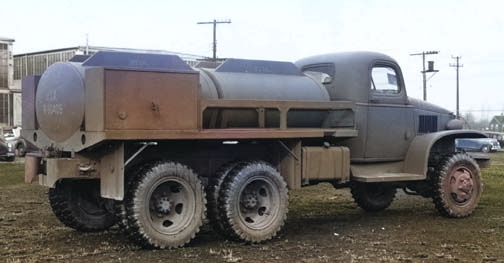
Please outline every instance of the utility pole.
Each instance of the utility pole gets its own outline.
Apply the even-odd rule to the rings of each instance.
[[[453,59],[456,59],[456,63],[454,64],[450,63],[449,67],[455,67],[456,69],[456,116],[458,120],[460,118],[459,105],[459,68],[464,66],[458,62],[462,58],[459,56],[452,56]]]
[[[423,70],[421,72],[423,75],[423,100],[426,101],[427,99],[426,82],[427,84],[426,73],[436,73],[440,71],[438,70],[434,70],[434,61],[428,61],[428,70],[426,70],[425,60],[425,56],[428,55],[437,54],[440,52],[438,51],[429,51],[425,52],[425,51],[421,53],[410,54],[411,56],[418,55],[422,55],[423,66]]]
[[[218,21],[214,19],[213,21],[209,22],[197,22],[197,24],[213,24],[213,61],[216,61],[217,57],[216,56],[216,50],[217,46],[216,37],[216,28],[217,24],[226,23],[230,24],[231,22],[231,20]]]
[[[87,33],[86,36],[86,44],[85,55],[88,55],[89,53],[89,38]]]

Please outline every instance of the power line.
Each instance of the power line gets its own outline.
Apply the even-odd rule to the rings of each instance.
[[[459,56],[452,56],[453,59],[456,59],[456,63],[455,64],[451,63],[448,65],[451,67],[456,67],[456,109],[457,107],[456,112],[457,120],[460,116],[459,107],[459,68],[464,66],[460,64],[459,61],[462,58]]]
[[[215,62],[217,58],[216,55],[217,44],[216,37],[216,28],[217,24],[226,23],[230,24],[232,20],[228,20],[218,21],[214,19],[213,21],[207,22],[197,22],[197,24],[213,24],[213,59]]]

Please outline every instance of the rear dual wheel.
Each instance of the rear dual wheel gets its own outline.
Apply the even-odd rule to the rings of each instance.
[[[207,204],[207,216],[210,224],[216,233],[226,236],[226,227],[222,220],[220,213],[219,206],[219,201],[220,191],[222,187],[223,182],[228,176],[231,170],[240,164],[239,162],[231,162],[221,167],[214,176],[210,178],[208,186],[206,190]]]
[[[230,238],[243,241],[256,243],[270,239],[276,235],[284,225],[287,216],[288,206],[288,192],[286,183],[276,169],[264,162],[247,162],[234,165],[232,169],[226,171],[222,184],[219,188],[218,198],[215,205],[217,209],[220,221],[217,229]]]
[[[197,175],[189,168],[181,164],[170,162],[151,163],[139,170],[138,174],[134,175],[131,182],[128,186],[126,197],[124,204],[127,228],[131,239],[143,247],[172,248],[183,246],[194,238],[202,225],[205,214],[205,195],[202,184]]]

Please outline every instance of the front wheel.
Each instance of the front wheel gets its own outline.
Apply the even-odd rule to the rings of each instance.
[[[482,146],[480,150],[481,150],[481,152],[485,153],[489,153],[491,150],[491,146],[489,145],[486,145]]]
[[[288,192],[286,183],[276,169],[264,162],[249,162],[237,166],[230,171],[223,184],[220,190],[219,200],[218,204],[221,217],[227,235],[232,238],[254,243],[264,241],[273,238],[283,226],[287,216],[288,206]]]
[[[481,179],[479,167],[475,160],[465,154],[456,154],[446,158],[438,165],[434,179],[434,194],[433,201],[437,209],[443,216],[459,218],[468,216],[473,212],[477,205],[481,196],[483,187]]]

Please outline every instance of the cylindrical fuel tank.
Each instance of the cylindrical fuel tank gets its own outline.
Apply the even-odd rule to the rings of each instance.
[[[203,97],[210,99],[249,100],[290,101],[330,101],[328,93],[324,86],[313,79],[301,73],[295,65],[289,62],[246,60],[230,59],[216,69],[200,69],[200,83]],[[257,123],[257,114],[256,110],[234,109],[220,110],[219,116],[226,116],[227,125],[214,124],[218,127],[254,127]],[[320,127],[321,123],[326,116],[326,112],[305,110],[301,111],[294,111],[288,115],[288,127]],[[278,112],[271,111],[266,113],[266,126],[277,127]]]
[[[206,77],[200,75],[200,82],[204,91],[207,87],[204,86],[215,87],[219,99],[273,100],[317,101],[329,101],[327,90],[322,85],[318,84],[311,78],[304,75],[287,75],[265,74],[236,73],[208,71],[206,70],[201,73],[209,76],[213,83],[209,84]],[[214,98],[215,93],[203,92],[204,96],[208,94],[210,98]]]
[[[67,62],[63,63],[57,63],[50,66],[43,74],[40,79],[36,93],[35,104],[36,117],[40,129],[51,139],[57,142],[62,142],[71,137],[74,133],[79,131],[84,119],[85,105],[84,71],[79,63],[74,63]]]

